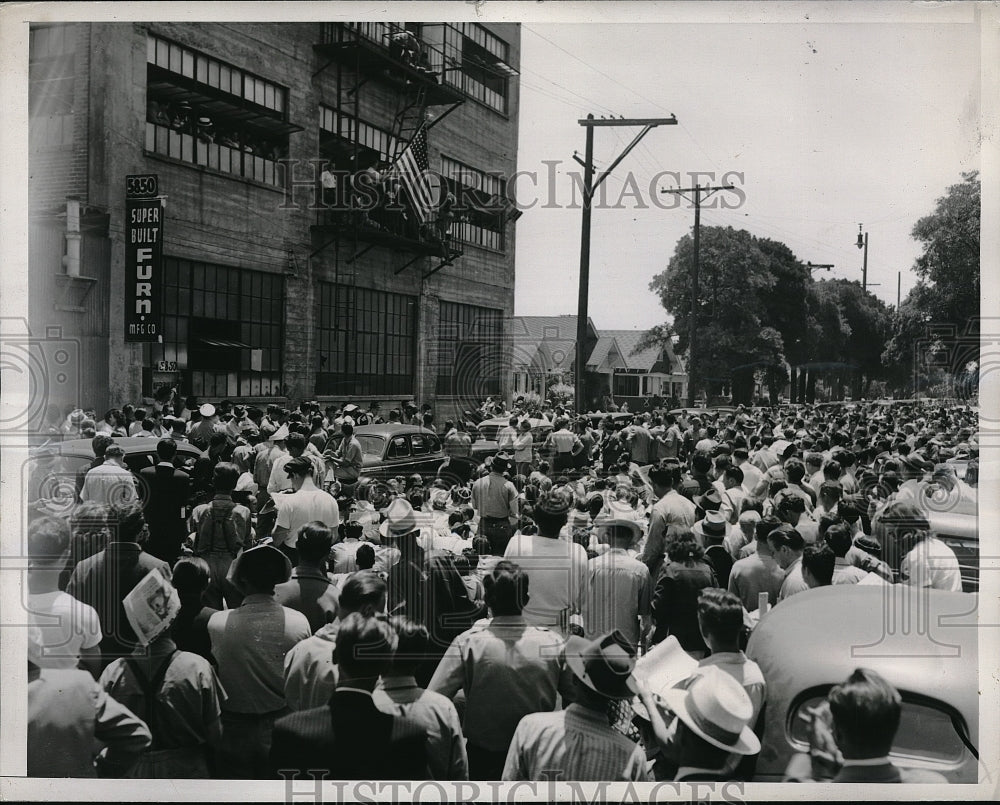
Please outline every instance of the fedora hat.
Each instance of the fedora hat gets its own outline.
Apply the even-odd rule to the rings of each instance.
[[[730,675],[716,667],[708,666],[699,672],[686,690],[670,689],[663,692],[662,697],[665,703],[691,731],[715,747],[740,755],[753,755],[760,751],[761,743],[748,724],[753,716],[753,705],[744,688]]]
[[[599,530],[616,528],[620,527],[629,529],[632,533],[633,537],[633,544],[640,539],[643,533],[642,527],[637,521],[622,518],[602,517],[599,515],[594,524],[595,528]]]
[[[379,530],[382,536],[401,536],[417,530],[418,526],[416,515],[411,504],[405,498],[395,498],[390,503],[385,511],[386,519],[380,526]]]
[[[721,496],[715,486],[711,487],[703,494],[694,498],[695,504],[704,511],[712,510],[716,510],[721,506],[722,502]]]
[[[707,536],[714,537],[725,537],[728,532],[728,523],[725,517],[719,511],[708,511],[700,524],[702,533]]]
[[[202,417],[208,418],[213,416],[216,414],[216,410],[215,406],[209,403],[205,403],[199,407],[199,412]]]
[[[567,664],[575,676],[590,689],[609,699],[627,699],[635,695],[638,689],[632,673],[636,662],[635,649],[620,631],[616,630],[590,641],[572,635],[567,642],[565,655]]]
[[[289,430],[287,425],[283,424],[269,437],[269,441],[283,441],[287,439],[289,435]]]
[[[269,544],[265,544],[246,550],[235,559],[231,568],[230,575],[234,580],[239,578],[242,572],[248,569],[266,568],[270,573],[276,584],[283,583],[290,578],[292,569],[290,561],[286,555],[281,551]]]

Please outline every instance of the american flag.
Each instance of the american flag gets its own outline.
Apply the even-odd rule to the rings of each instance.
[[[422,224],[427,222],[436,203],[436,194],[428,173],[428,165],[426,128],[422,125],[398,159],[393,167],[393,173],[403,185],[414,210]]]

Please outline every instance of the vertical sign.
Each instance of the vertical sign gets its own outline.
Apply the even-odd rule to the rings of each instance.
[[[125,342],[157,342],[161,336],[162,316],[162,203],[158,196],[158,177],[154,175],[127,175],[126,180],[125,264],[124,337]]]

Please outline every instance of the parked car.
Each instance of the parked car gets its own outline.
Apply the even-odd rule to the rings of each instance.
[[[90,439],[77,439],[51,443],[32,451],[22,474],[26,487],[26,501],[31,504],[41,499],[52,501],[52,506],[61,511],[71,506],[76,495],[76,481],[79,475],[89,469],[95,457]],[[155,437],[114,437],[113,441],[124,449],[124,463],[136,476],[141,469],[157,463],[156,448],[159,439]],[[206,453],[188,442],[178,442],[177,463],[192,462]]]
[[[836,585],[795,594],[762,617],[752,634],[746,652],[760,667],[767,685],[767,697],[757,730],[763,742],[753,780],[767,782],[780,781],[793,753],[808,751],[808,725],[804,717],[806,710],[822,701],[833,686],[842,682],[858,667],[870,668],[884,677],[899,691],[903,703],[900,723],[890,758],[898,767],[923,768],[939,772],[952,783],[975,783],[978,777],[979,712],[977,595],[935,590],[916,591],[903,585]]]
[[[353,432],[361,445],[363,456],[362,475],[384,480],[401,475],[406,476],[415,473],[434,476],[447,457],[437,434],[430,430],[416,425],[392,424],[358,426]]]

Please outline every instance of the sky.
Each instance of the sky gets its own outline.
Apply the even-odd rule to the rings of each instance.
[[[521,32],[519,171],[539,172],[538,190],[523,176],[516,185],[520,204],[536,203],[516,223],[516,315],[576,314],[579,271],[581,210],[567,208],[573,184],[567,172],[583,172],[571,156],[584,153],[585,131],[576,121],[584,116],[677,117],[678,125],[655,127],[607,179],[607,203],[592,213],[590,315],[598,329],[644,329],[667,320],[658,298],[647,289],[651,278],[666,267],[680,237],[691,232],[695,213],[691,205],[648,188],[679,187],[672,175],[655,181],[658,171],[679,172],[683,185],[733,183],[743,194],[721,193],[702,205],[702,225],[731,226],[786,243],[802,262],[834,264],[834,269],[814,271],[815,277],[861,280],[862,252],[855,245],[861,222],[869,235],[868,276],[873,294],[895,306],[899,271],[903,298],[917,280],[911,268],[922,247],[909,236],[913,226],[965,171],[979,169],[980,32],[970,15],[966,23],[919,22],[920,14],[882,15],[878,21],[818,22],[802,13],[792,23],[524,23]],[[639,128],[597,128],[594,151],[598,171],[609,166]],[[556,204],[542,208],[549,198],[546,160],[562,160],[556,170]],[[615,210],[631,173],[642,193],[642,203],[627,193]],[[661,205],[673,199],[674,209],[654,207],[653,195]],[[825,18],[846,20],[845,9]]]

